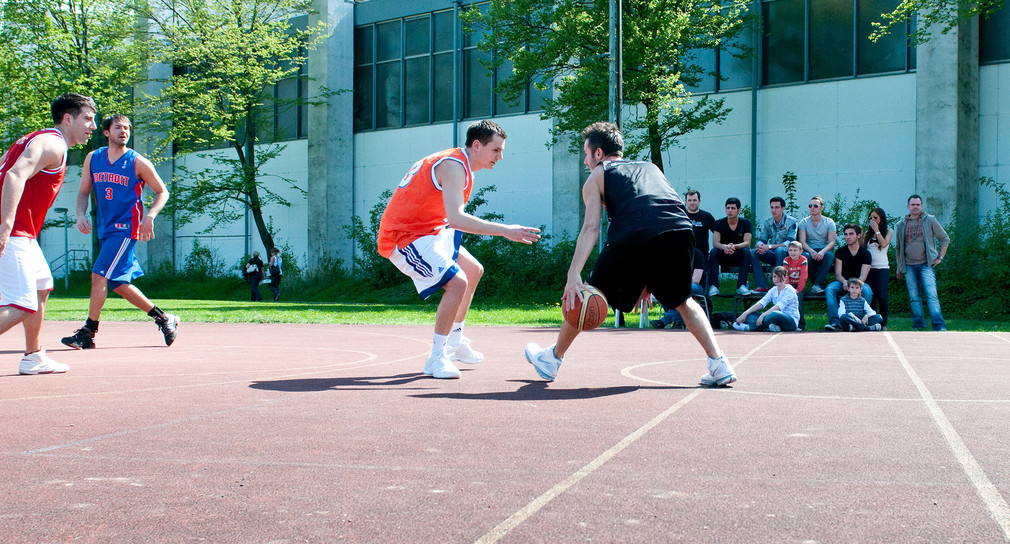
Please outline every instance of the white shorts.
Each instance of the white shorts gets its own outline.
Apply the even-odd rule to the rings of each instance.
[[[54,284],[50,268],[36,239],[18,236],[9,238],[3,253],[0,257],[0,306],[11,306],[34,314],[38,309],[38,291],[52,290]]]
[[[462,233],[450,228],[444,228],[436,234],[421,237],[404,248],[397,247],[388,258],[399,270],[412,279],[419,294],[425,299],[438,290],[461,270],[456,262],[459,252]]]

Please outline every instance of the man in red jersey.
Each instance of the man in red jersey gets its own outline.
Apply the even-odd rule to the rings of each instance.
[[[22,137],[0,157],[0,335],[21,322],[25,330],[26,350],[19,366],[19,374],[45,374],[66,372],[69,367],[48,357],[41,345],[40,334],[48,293],[53,287],[52,273],[37,241],[47,213],[63,184],[68,149],[86,142],[96,128],[95,119],[97,108],[92,98],[73,93],[66,93],[55,99],[50,107],[55,127],[37,131]]]
[[[478,283],[483,273],[483,267],[460,243],[462,232],[502,236],[514,241],[529,244],[540,239],[539,229],[517,225],[508,225],[483,220],[465,212],[464,208],[473,187],[473,172],[492,168],[502,157],[506,133],[496,122],[485,120],[473,123],[468,129],[465,148],[451,148],[428,156],[416,162],[399,184],[383,214],[378,235],[378,252],[392,262],[399,270],[412,279],[419,294],[425,298],[443,288],[444,293],[437,309],[432,349],[422,373],[441,379],[459,378],[461,374],[452,361],[474,364],[483,361],[483,354],[472,349],[463,334],[464,321]]]

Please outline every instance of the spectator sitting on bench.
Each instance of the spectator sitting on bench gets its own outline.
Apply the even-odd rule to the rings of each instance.
[[[752,268],[755,279],[755,292],[766,292],[769,287],[762,268],[762,263],[781,266],[788,252],[788,245],[796,239],[796,218],[785,214],[785,201],[782,197],[776,196],[770,199],[770,206],[771,216],[763,222],[758,237],[758,241],[751,253]]]
[[[737,294],[749,294],[746,284],[750,266],[750,246],[752,234],[752,228],[749,220],[739,217],[741,204],[739,199],[735,197],[727,199],[725,205],[726,217],[716,221],[713,227],[713,239],[708,261],[709,265],[708,277],[710,286],[708,292],[711,297],[719,294],[719,283],[720,265],[738,266]]]
[[[826,305],[829,322],[824,329],[828,331],[842,331],[838,316],[839,306],[839,299],[843,294],[852,278],[856,278],[860,281],[863,296],[868,300],[872,300],[873,292],[869,285],[864,284],[870,270],[872,258],[868,250],[861,246],[859,239],[862,230],[858,225],[850,223],[844,226],[843,233],[846,246],[838,250],[835,254],[835,276],[836,280],[829,285],[825,292]]]
[[[773,269],[773,277],[774,287],[767,292],[762,299],[754,304],[738,317],[732,326],[738,330],[768,330],[774,332],[784,331],[788,332],[797,330],[800,319],[797,292],[788,281],[788,274],[785,267],[780,266]],[[770,304],[764,313],[759,316],[755,314]]]
[[[821,196],[813,196],[808,206],[810,215],[798,222],[796,238],[803,246],[804,256],[807,257],[810,273],[813,277],[810,293],[815,294],[823,292],[822,285],[833,265],[834,255],[833,249],[836,244],[836,226],[833,220],[823,215],[824,201]]]
[[[860,332],[868,330],[877,331],[881,330],[882,317],[874,311],[862,294],[863,282],[857,278],[850,278],[847,282],[848,295],[843,298],[838,310],[838,319],[843,330]]]
[[[692,297],[698,296],[705,297],[704,285],[706,280],[705,275],[705,260],[704,255],[700,249],[696,248],[694,252],[691,292]],[[674,328],[685,328],[685,325],[679,312],[674,308],[668,308],[664,306],[664,315],[659,319],[650,321],[651,326],[658,329],[662,329],[671,326]],[[709,308],[709,302],[706,300],[704,304]]]

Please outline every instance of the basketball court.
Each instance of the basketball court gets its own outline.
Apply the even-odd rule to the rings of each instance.
[[[153,323],[103,322],[95,351],[64,350],[57,339],[80,324],[47,321],[42,334],[53,358],[72,366],[66,375],[17,376],[23,338],[18,329],[0,337],[0,407],[6,416],[0,430],[3,505],[0,522],[2,542],[579,542],[998,542],[1010,539],[1010,430],[1010,333],[768,333],[716,332],[740,379],[730,388],[700,388],[704,354],[686,331],[603,328],[580,335],[553,383],[542,382],[521,354],[527,341],[552,344],[558,329],[468,327],[468,335],[487,358],[455,380],[436,380],[420,374],[429,348],[431,327],[182,323],[176,344],[166,349]]]

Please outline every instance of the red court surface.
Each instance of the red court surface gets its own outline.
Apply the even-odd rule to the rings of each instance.
[[[697,386],[704,369],[702,352],[687,332],[603,328],[580,336],[553,383],[542,382],[521,354],[526,342],[552,343],[557,329],[468,327],[474,347],[486,353],[485,363],[464,369],[462,380],[442,381],[420,375],[431,337],[429,327],[183,323],[175,346],[165,348],[153,324],[104,322],[95,351],[64,350],[57,340],[80,324],[47,322],[42,333],[53,358],[72,365],[66,375],[18,376],[16,370],[24,339],[17,328],[0,337],[1,472],[0,542],[9,543],[88,542],[106,543],[189,542],[268,543],[311,542],[1002,542],[1010,538],[1010,439],[1010,333],[717,333],[741,380],[726,389]]]

